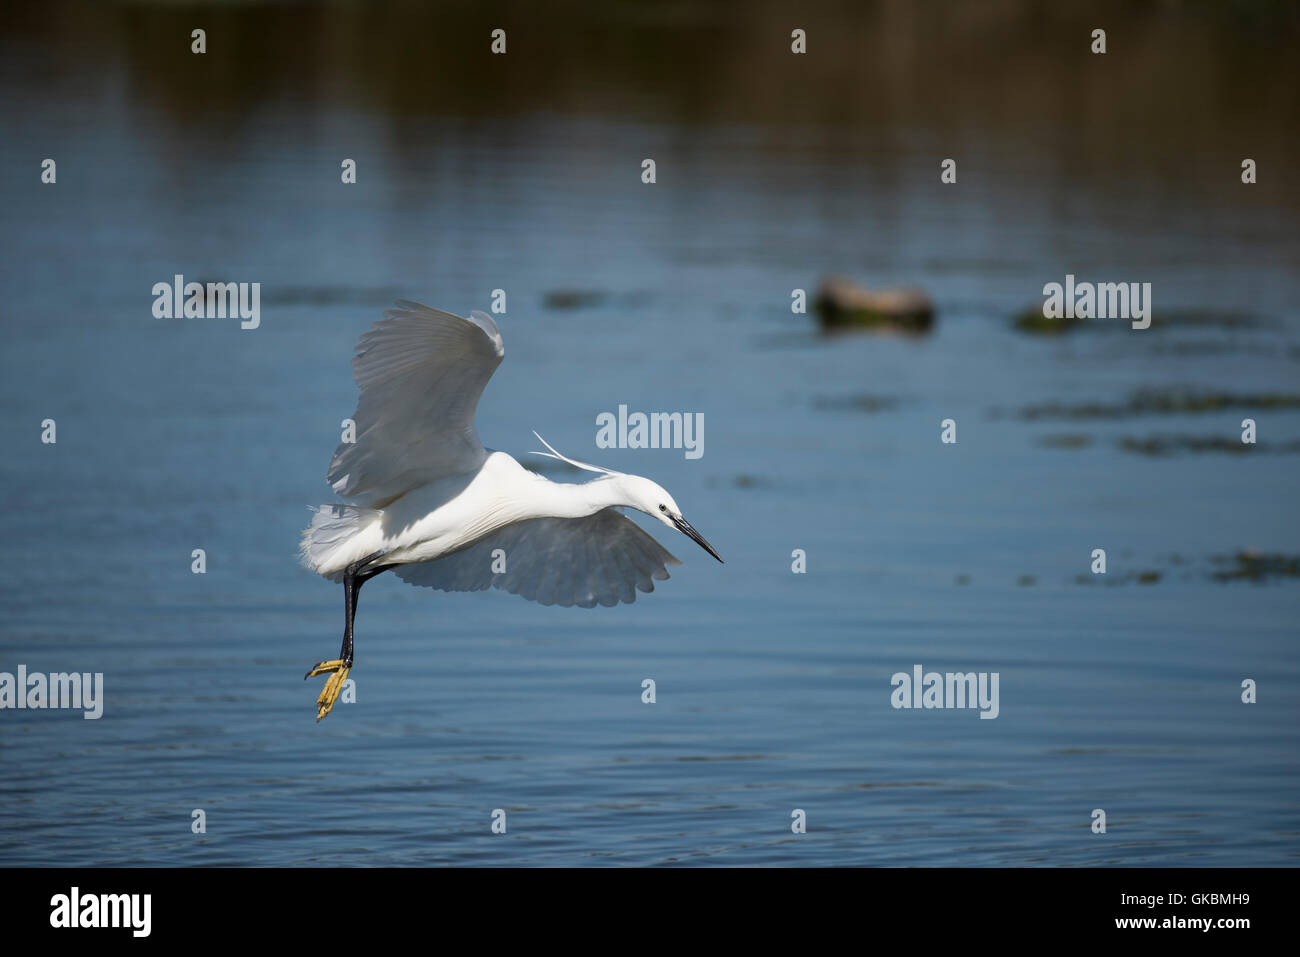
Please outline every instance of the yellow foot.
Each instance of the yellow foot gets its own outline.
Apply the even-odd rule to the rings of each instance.
[[[323,674],[331,673],[317,701],[318,711],[317,718],[318,722],[331,711],[339,696],[350,670],[350,666],[341,659],[320,661],[305,675],[304,679]]]

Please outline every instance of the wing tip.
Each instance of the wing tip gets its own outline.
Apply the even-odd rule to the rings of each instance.
[[[503,339],[498,326],[492,316],[480,310],[472,310],[467,321],[472,322],[485,332],[492,342],[498,356],[504,357],[504,346]]]
[[[479,310],[473,310],[467,318],[451,312],[434,308],[413,300],[397,299],[393,308],[383,311],[384,320],[399,320],[415,317],[429,318],[438,317],[449,317],[476,327],[486,335],[498,357],[504,357],[504,341],[497,323],[490,315]],[[377,322],[363,335],[359,350],[379,323]]]

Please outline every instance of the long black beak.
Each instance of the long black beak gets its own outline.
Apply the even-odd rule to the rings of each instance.
[[[721,563],[723,560],[707,541],[696,531],[692,525],[683,518],[673,516],[672,520],[677,528],[699,545],[713,557]]]

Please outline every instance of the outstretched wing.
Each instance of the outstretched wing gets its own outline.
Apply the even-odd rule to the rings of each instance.
[[[636,591],[653,592],[653,581],[669,578],[666,566],[681,563],[633,521],[610,507],[584,518],[539,518],[520,522],[500,530],[459,551],[434,561],[394,566],[395,574],[409,583],[448,591],[477,591],[493,586],[545,605],[593,607],[635,602]]]
[[[476,310],[468,319],[408,301],[401,301],[362,336],[352,363],[360,397],[353,418],[356,424],[356,443],[341,443],[336,450],[326,477],[337,494],[366,507],[380,507],[406,491],[442,477],[475,471],[487,455],[474,426],[474,415],[482,391],[504,356],[503,340],[493,318]]]

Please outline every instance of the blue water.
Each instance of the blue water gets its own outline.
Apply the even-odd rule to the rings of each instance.
[[[350,104],[271,99],[242,114],[223,104],[190,117],[136,75],[107,63],[60,85],[8,67],[0,153],[2,488],[0,670],[104,672],[106,705],[98,722],[71,711],[0,711],[0,864],[170,865],[432,864],[989,865],[1295,865],[1299,854],[1300,579],[1216,582],[1214,558],[1247,549],[1293,555],[1300,533],[1295,498],[1300,409],[1282,407],[1073,421],[1026,420],[1020,410],[1046,402],[1121,404],[1138,388],[1185,387],[1240,396],[1297,391],[1295,187],[1250,202],[1189,172],[1063,170],[1032,129],[968,138],[960,189],[938,187],[934,130],[772,132],[760,117],[706,123],[593,109],[383,117]],[[357,621],[356,700],[313,722],[319,680],[300,676],[339,645],[343,595],[294,560],[307,506],[332,501],[323,473],[356,398],[348,363],[356,339],[394,298],[412,298],[465,314],[503,288],[506,358],[478,408],[484,442],[524,459],[535,428],[565,454],[660,481],[727,561],[724,566],[648,519],[641,523],[686,563],[634,605],[594,610],[543,608],[501,592],[444,595],[380,576],[364,588]],[[789,300],[828,271],[926,288],[939,308],[930,337],[824,336]],[[1066,275],[1153,283],[1157,320],[1147,333],[1099,320],[1067,337],[1026,336],[1010,320]],[[150,287],[178,272],[190,279],[262,282],[261,328],[243,332],[233,320],[155,320]],[[913,667],[1000,673],[1000,715],[891,708],[891,675]],[[596,449],[595,416],[618,408],[704,413],[704,452]],[[1122,449],[1123,436],[1236,436],[1249,415],[1268,449],[1147,456]],[[1160,308],[1245,311],[1249,325],[1162,323]],[[600,292],[585,309],[545,308],[555,290]],[[338,160],[356,154],[359,183],[339,185]],[[39,158],[58,158],[58,185],[39,184]],[[641,156],[658,157],[659,183],[639,183]],[[1107,582],[1088,573],[1095,547],[1108,550]],[[1082,448],[1043,444],[1060,433],[1083,433]],[[1242,679],[1258,681],[1258,704],[1240,703]],[[42,419],[57,420],[57,445],[40,443]],[[957,444],[938,441],[944,418],[957,420]],[[1092,809],[1107,811],[1107,834],[1091,833]],[[190,573],[194,548],[206,550],[207,574]],[[791,833],[792,810],[807,812],[807,834]],[[791,573],[792,550],[806,551],[807,573]],[[656,681],[657,703],[641,702],[642,679]],[[205,810],[206,834],[191,833],[192,810]]]

